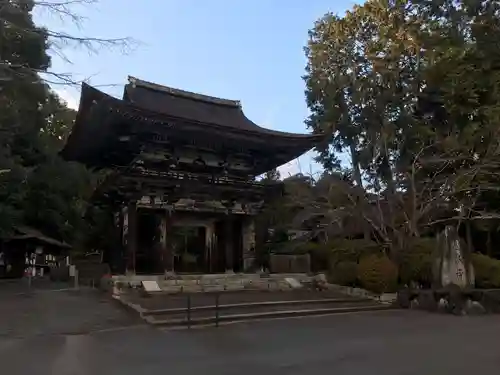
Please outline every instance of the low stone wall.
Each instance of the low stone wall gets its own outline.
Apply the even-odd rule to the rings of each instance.
[[[460,289],[450,288],[452,289],[420,290],[404,289],[398,292],[397,303],[401,308],[414,309],[418,309],[433,312],[439,312],[448,313],[456,315],[464,315],[494,313],[500,313],[500,289],[485,290],[477,289]]]
[[[98,285],[103,276],[108,275],[110,272],[109,265],[102,263],[98,263],[90,261],[89,262],[83,261],[78,261],[80,262],[75,262],[75,266],[78,271],[78,275],[79,281],[82,285]]]
[[[309,273],[311,268],[310,254],[293,255],[281,254],[270,254],[270,266],[271,272],[276,273]]]
[[[382,295],[378,295],[361,288],[344,286],[339,285],[335,284],[328,284],[328,289],[333,290],[342,294],[357,298],[367,298],[384,304],[388,304],[393,305],[397,300],[397,293],[383,293]]]
[[[179,293],[211,292],[226,291],[249,290],[290,290],[294,288],[287,279],[291,278],[300,283],[311,283],[311,276],[304,273],[264,274],[255,273],[251,274],[229,274],[179,275],[172,274],[167,276],[163,275],[117,275],[105,280],[101,283],[101,287],[107,290],[120,290],[125,291],[129,289],[142,288],[141,281],[156,281],[163,292],[172,294]]]

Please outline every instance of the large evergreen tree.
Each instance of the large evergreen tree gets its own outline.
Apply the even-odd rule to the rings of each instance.
[[[498,133],[500,100],[498,86],[499,47],[495,39],[500,29],[500,4],[496,1],[368,0],[363,6],[356,6],[343,17],[327,14],[317,22],[310,32],[310,41],[306,49],[308,60],[306,79],[308,103],[311,113],[308,124],[314,132],[325,131],[331,135],[331,143],[320,150],[319,161],[331,171],[339,151],[350,151],[353,178],[358,187],[364,184],[388,204],[385,224],[392,235],[392,244],[399,244],[400,235],[419,236],[421,228],[438,221],[434,211],[445,209],[459,221],[491,218],[499,215],[486,208],[484,190],[494,191],[500,164]]]
[[[32,166],[38,157],[39,134],[44,122],[40,109],[45,104],[46,96],[48,89],[34,71],[48,68],[50,60],[46,53],[47,45],[47,39],[42,30],[33,34],[27,31],[35,28],[32,18],[33,2],[25,1],[3,1],[0,10],[0,77],[1,83],[0,94],[0,168],[8,171],[0,176],[0,231],[5,232],[10,230],[13,225],[21,219],[22,213],[22,203],[28,171],[26,167]]]
[[[0,232],[5,235],[17,225],[23,224],[33,226],[54,237],[72,241],[81,222],[84,205],[83,197],[88,193],[89,175],[82,167],[62,161],[57,155],[70,129],[74,119],[74,112],[66,107],[37,73],[47,71],[50,65],[50,59],[47,53],[49,45],[47,31],[33,24],[32,13],[35,2],[23,0],[2,1],[0,8],[0,145],[0,168],[5,172],[0,175]]]

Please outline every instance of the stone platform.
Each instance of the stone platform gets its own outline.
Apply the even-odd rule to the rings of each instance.
[[[391,305],[381,303],[372,298],[359,296],[350,296],[335,289],[317,290],[312,287],[312,277],[302,274],[280,274],[270,275],[248,274],[226,274],[222,275],[183,275],[166,278],[162,276],[155,278],[162,291],[153,293],[147,293],[139,287],[142,280],[118,278],[113,282],[119,286],[114,298],[136,312],[149,324],[174,327],[185,327],[224,324],[243,321],[315,315],[325,315],[352,312],[377,311],[391,309]]]
[[[181,275],[121,275],[112,277],[111,282],[119,289],[123,290],[129,288],[141,288],[142,281],[156,281],[162,292],[168,294],[206,292],[238,291],[247,290],[289,290],[294,288],[294,284],[296,285],[309,284],[313,277],[306,274],[246,274],[226,273],[228,274],[207,274],[197,275],[193,274]],[[290,281],[291,279],[296,281],[295,283]]]

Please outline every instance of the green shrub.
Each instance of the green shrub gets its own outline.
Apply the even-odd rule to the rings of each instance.
[[[357,278],[357,263],[349,261],[343,261],[338,263],[333,267],[329,271],[329,279],[332,283],[340,285],[348,286],[352,286],[356,284]]]
[[[360,282],[362,287],[368,290],[378,294],[395,291],[397,287],[398,271],[396,264],[391,261],[387,256],[374,254],[363,257],[360,261],[357,268],[357,277]]]
[[[316,272],[321,272],[329,270],[330,262],[330,251],[328,247],[324,244],[316,243],[311,243],[309,249],[308,253],[310,254],[311,262],[311,271]]]
[[[425,285],[430,285],[432,282],[432,272],[433,256],[436,246],[436,242],[434,238],[415,238],[410,243],[398,253],[397,260],[399,268],[399,275],[401,283],[408,285],[412,282],[416,282]]]
[[[379,255],[383,254],[384,249],[381,245],[371,240],[358,239],[350,240],[345,239],[328,242],[327,246],[330,254],[330,264],[333,269],[337,263],[344,262],[350,262],[359,263],[359,260],[363,257],[374,254]]]
[[[310,254],[317,251],[321,250],[322,245],[318,243],[314,242],[305,242],[293,248],[293,254]]]
[[[483,288],[487,289],[492,288],[500,288],[500,260],[495,259],[482,254],[474,253],[471,258],[475,273],[476,288]]]

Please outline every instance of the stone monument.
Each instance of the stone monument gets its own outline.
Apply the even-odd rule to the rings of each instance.
[[[463,240],[459,236],[456,226],[448,225],[443,232],[439,233],[437,237],[437,243],[436,254],[433,265],[434,270],[433,275],[435,287],[446,287],[452,285],[462,288],[473,287],[475,283],[474,269],[470,261],[470,258]]]

